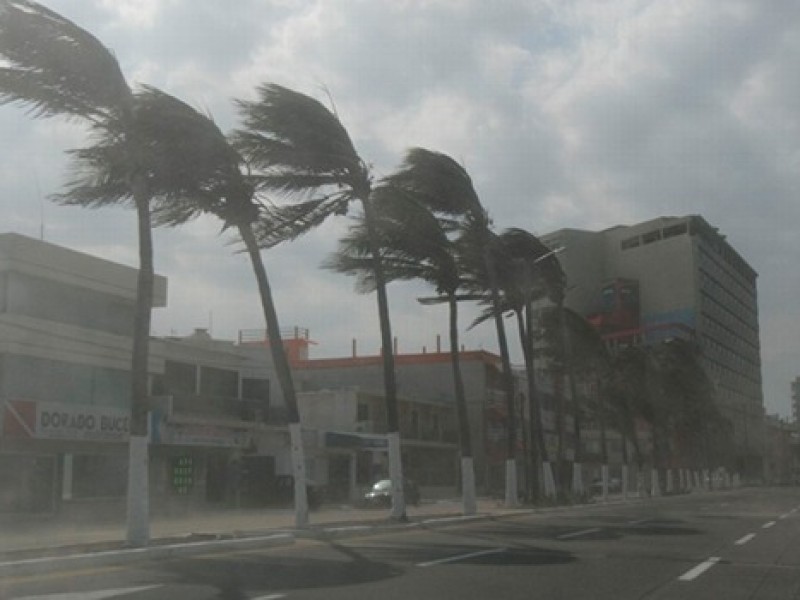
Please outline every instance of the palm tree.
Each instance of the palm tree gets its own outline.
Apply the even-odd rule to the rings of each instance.
[[[563,297],[565,285],[565,275],[556,256],[556,251],[551,250],[534,235],[520,228],[510,228],[500,235],[512,263],[515,267],[511,277],[503,286],[506,296],[510,301],[509,307],[517,312],[528,386],[529,414],[531,432],[536,434],[536,442],[530,450],[538,450],[538,457],[532,454],[532,463],[538,476],[538,462],[541,461],[546,485],[546,492],[551,492],[549,488],[553,478],[545,440],[541,406],[536,385],[534,341],[536,328],[534,304],[540,300],[545,299],[556,302]]]
[[[463,509],[465,514],[474,514],[476,510],[475,482],[471,436],[460,359],[458,331],[458,291],[462,284],[455,243],[450,236],[459,224],[453,219],[463,212],[475,196],[470,179],[465,170],[448,156],[416,147],[408,152],[399,170],[382,181],[374,191],[377,232],[387,281],[420,279],[432,284],[449,306],[449,336],[455,399],[460,441]],[[359,275],[361,291],[373,291],[375,284],[365,223],[362,219],[340,243],[339,250],[326,265],[340,272]]]
[[[151,194],[146,177],[140,166],[148,151],[140,142],[135,124],[135,99],[113,54],[95,37],[69,20],[31,0],[0,0],[0,55],[6,62],[0,69],[0,103],[19,103],[27,106],[34,117],[66,116],[88,122],[94,134],[105,140],[113,138],[121,141],[117,149],[124,155],[120,162],[129,198],[136,209],[139,244],[139,263],[131,371],[131,420],[127,511],[128,517],[127,537],[130,544],[143,545],[149,540],[147,471],[148,351],[151,317],[154,273],[150,212]]]
[[[254,232],[254,224],[264,217],[263,205],[256,198],[253,183],[243,173],[244,161],[212,120],[181,101],[152,87],[146,87],[137,94],[137,128],[149,147],[147,170],[150,187],[157,201],[154,207],[154,219],[157,225],[177,226],[203,213],[212,214],[223,221],[223,229],[234,228],[244,245],[255,275],[268,335],[269,347],[287,410],[295,494],[296,526],[301,527],[308,525],[308,508],[304,457],[297,399],[289,364],[280,336],[280,327],[266,270]],[[116,182],[114,177],[123,171],[114,164],[119,154],[114,148],[114,140],[77,153],[76,158],[83,169],[65,197],[69,201],[85,205],[104,201],[116,195],[113,188],[115,183],[121,195],[125,193],[124,181]]]
[[[505,468],[505,505],[511,507],[516,506],[519,501],[516,458],[517,450],[517,423],[513,375],[511,367],[510,355],[503,316],[506,307],[503,296],[503,282],[507,282],[511,277],[512,266],[500,237],[491,230],[491,224],[487,211],[480,206],[476,206],[468,213],[463,233],[460,238],[461,255],[467,279],[465,287],[490,306],[484,315],[475,320],[473,326],[489,318],[493,319],[495,326],[501,360],[503,393],[506,399],[507,439],[507,452]]]
[[[397,390],[386,283],[375,226],[375,215],[370,169],[357,153],[346,130],[336,115],[316,100],[305,95],[275,84],[264,84],[258,88],[258,99],[254,101],[237,101],[244,128],[236,132],[234,138],[236,146],[251,165],[258,169],[257,188],[297,202],[271,210],[271,218],[261,222],[256,232],[261,246],[268,247],[296,237],[316,226],[333,214],[345,214],[351,201],[358,201],[363,211],[374,275],[381,335],[385,402],[387,411],[387,437],[389,453],[390,478],[392,482],[392,518],[406,519],[401,458]]]

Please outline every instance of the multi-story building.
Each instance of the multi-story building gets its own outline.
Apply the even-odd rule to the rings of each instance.
[[[763,468],[764,414],[761,374],[756,273],[718,230],[698,215],[679,217],[662,217],[630,226],[617,226],[598,232],[564,229],[543,236],[543,241],[551,247],[564,249],[559,256],[569,283],[566,305],[589,318],[611,346],[646,343],[677,337],[694,339],[701,349],[705,369],[716,386],[719,407],[732,424],[737,450],[737,467],[746,477],[760,477]]]
[[[434,352],[399,353],[394,357],[398,391],[401,443],[405,473],[422,486],[456,489],[458,472],[458,428],[456,420],[451,357],[449,353],[442,351],[440,342]],[[470,425],[477,484],[481,490],[502,489],[504,463],[506,456],[506,418],[505,397],[502,391],[500,357],[484,351],[461,351],[460,358]],[[381,433],[386,431],[382,360],[380,355],[361,356],[357,354],[355,344],[351,357],[309,359],[307,349],[310,342],[304,329],[284,335],[284,345],[288,348],[297,389],[303,394],[332,390],[354,389],[369,399],[359,403],[359,415],[355,428],[363,433]],[[241,338],[245,345],[264,346],[264,330],[247,332]],[[276,402],[281,402],[280,392],[276,389]]]
[[[0,493],[0,513],[33,512],[76,509],[87,501],[96,515],[103,505],[116,510],[125,495],[130,411],[130,368],[134,311],[138,270],[25,236],[9,233],[0,235]],[[230,500],[233,479],[231,466],[243,456],[255,456],[275,465],[274,473],[289,473],[285,418],[268,404],[269,370],[241,352],[233,343],[214,342],[200,332],[187,338],[151,340],[149,367],[156,405],[151,422],[151,491],[156,509]],[[165,306],[167,283],[165,277],[155,277],[154,307]]]

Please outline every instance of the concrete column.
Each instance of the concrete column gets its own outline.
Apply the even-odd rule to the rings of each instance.
[[[73,454],[69,453],[63,455],[62,491],[61,498],[66,501],[73,499]]]
[[[572,482],[572,492],[577,496],[583,495],[584,491],[582,472],[582,463],[573,463]]]
[[[682,469],[678,469],[678,481],[679,491],[681,492],[685,491],[685,485],[684,470]]]
[[[659,478],[659,473],[657,469],[651,469],[651,496],[656,497],[661,496],[661,490]]]

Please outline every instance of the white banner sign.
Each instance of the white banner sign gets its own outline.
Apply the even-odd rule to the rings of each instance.
[[[88,405],[74,405],[36,402],[36,420],[34,433],[35,437],[45,439],[63,439],[93,441],[123,441],[128,439],[130,423],[130,413],[126,410]]]

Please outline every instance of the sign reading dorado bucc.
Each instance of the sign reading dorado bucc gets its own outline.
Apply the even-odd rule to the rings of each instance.
[[[129,438],[130,413],[126,410],[88,405],[74,405],[38,402],[23,400],[5,401],[4,434],[13,437],[27,437],[41,439],[60,439],[98,441],[123,441]]]

